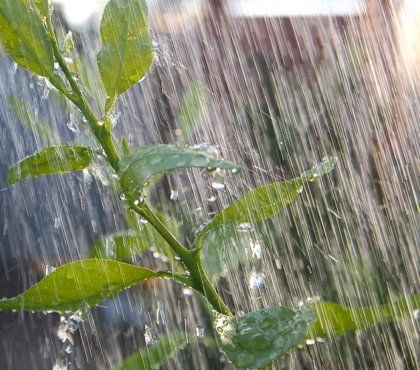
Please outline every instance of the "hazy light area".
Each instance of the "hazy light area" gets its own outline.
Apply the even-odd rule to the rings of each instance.
[[[83,27],[95,14],[99,17],[101,13],[103,8],[107,2],[107,0],[52,0],[53,4],[62,7],[66,20],[71,26],[76,27]]]
[[[305,16],[328,15],[355,15],[364,12],[364,0],[298,0],[290,1],[268,0],[263,1],[257,0],[231,0],[226,3],[226,8],[232,16],[243,17],[265,17],[288,16]]]
[[[355,15],[363,13],[364,9],[364,0],[297,0],[291,1],[269,0],[228,0],[225,4],[225,8],[230,15],[236,17],[266,17],[289,16],[302,16]],[[53,3],[62,6],[67,21],[74,27],[81,27],[95,15],[100,15],[108,0],[53,0]],[[404,9],[416,10],[420,10],[420,0],[405,0]],[[179,7],[180,0],[172,2],[177,4],[176,8],[184,10],[191,5],[188,1],[184,1],[186,7]],[[148,0],[149,6],[154,7],[158,7],[160,0]]]

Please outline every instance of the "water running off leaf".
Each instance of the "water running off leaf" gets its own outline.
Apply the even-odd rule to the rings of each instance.
[[[11,185],[31,177],[36,177],[53,174],[63,174],[83,169],[89,166],[91,160],[95,157],[95,153],[89,148],[80,146],[66,145],[60,146],[51,146],[40,150],[20,161],[9,169],[7,180],[8,184]]]
[[[143,268],[112,260],[89,259],[72,262],[61,266],[21,294],[15,297],[0,299],[0,309],[42,311],[74,311],[80,308],[82,304],[93,306],[129,287],[152,278],[166,277],[167,273],[156,272]]]
[[[137,198],[139,192],[141,192],[147,181],[155,175],[179,168],[201,168],[214,169],[218,168],[235,170],[239,170],[241,167],[231,162],[209,156],[196,150],[170,145],[160,144],[158,145],[152,145],[144,146],[138,149],[131,155],[123,158],[120,163],[120,181],[121,187],[126,196],[133,196]]]
[[[261,368],[267,365],[293,348],[304,340],[308,327],[316,318],[315,312],[310,308],[305,306],[301,308],[294,309],[279,306],[266,308],[237,317],[226,316],[219,313],[215,314],[214,327],[221,347],[230,361],[239,368],[248,368],[252,369]]]

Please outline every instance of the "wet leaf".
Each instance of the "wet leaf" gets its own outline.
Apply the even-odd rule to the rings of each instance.
[[[92,245],[91,257],[95,258],[112,259],[123,261],[129,260],[150,249],[150,245],[142,234],[127,232],[120,232],[111,235],[103,236]]]
[[[217,168],[238,170],[241,167],[236,164],[209,156],[199,151],[172,145],[158,144],[160,145],[152,145],[144,146],[138,149],[131,155],[123,158],[120,163],[120,185],[126,196],[134,195],[137,199],[139,191],[141,192],[147,181],[154,175],[167,172],[174,169],[181,168],[193,168],[191,167],[213,169]]]
[[[51,146],[40,150],[20,161],[9,169],[7,180],[8,184],[11,185],[31,177],[36,177],[53,174],[63,174],[83,169],[88,167],[95,155],[91,149],[86,147],[69,145],[64,145],[60,146]]]
[[[0,40],[9,56],[18,64],[32,72],[47,77],[53,75],[54,69],[54,65],[53,48],[43,22],[44,15],[40,15],[45,11],[45,0],[40,1],[26,0],[2,0],[0,3]]]
[[[308,307],[303,307],[298,309],[294,309],[278,306],[266,308],[237,317],[226,316],[219,313],[215,314],[214,327],[220,346],[230,361],[234,363],[236,367],[254,369],[264,367],[296,346],[303,341],[309,326],[316,318],[315,312]]]
[[[126,261],[131,260],[145,252],[153,249],[158,252],[163,254],[168,257],[175,257],[172,249],[168,246],[166,242],[150,224],[145,224],[140,232],[133,232],[129,231],[125,232],[120,232],[102,237],[92,245],[91,257],[96,258],[114,259],[121,261]]]
[[[75,311],[83,304],[93,306],[114,295],[120,291],[134,285],[152,278],[162,277],[158,272],[128,264],[111,260],[89,259],[80,260],[60,266],[56,270],[45,277],[39,282],[28,289],[17,297],[0,300],[0,310],[4,309],[40,311]]]
[[[233,224],[251,223],[258,222],[268,219],[276,215],[296,198],[302,190],[303,185],[316,179],[316,178],[329,172],[335,167],[336,159],[332,157],[326,157],[320,164],[302,173],[300,177],[290,180],[281,182],[277,182],[255,188],[247,193],[241,198],[231,204],[214,217],[210,223],[204,228],[199,237],[203,238],[206,233],[211,229],[222,225]]]
[[[242,263],[249,261],[250,256],[247,252],[249,248],[244,248],[243,245],[249,245],[250,234],[245,232],[239,232],[235,226],[231,225],[226,227],[214,229],[210,231],[204,242],[204,247],[202,251],[202,260],[204,269],[211,281],[215,282],[220,278],[225,276],[230,271],[236,268]]]
[[[128,89],[144,77],[147,71],[150,67],[153,59],[151,41],[148,30],[146,1],[142,0],[110,0],[104,11],[101,23],[100,32],[102,43],[102,48],[97,56],[97,61],[100,73],[107,93],[111,101]]]
[[[36,6],[40,13],[42,17],[50,17],[50,7],[49,0],[33,0],[34,5]]]
[[[369,329],[379,324],[389,322],[393,322],[407,315],[410,315],[416,309],[420,309],[420,295],[416,295],[395,302],[380,306],[358,307],[348,307],[335,303],[322,301],[314,303],[311,307],[317,312],[318,318],[311,326],[309,332],[309,336],[316,337],[323,337],[329,335],[339,335],[350,332]]]
[[[198,122],[202,117],[206,109],[205,92],[203,85],[197,80],[196,80],[191,83],[183,98],[179,115],[179,127],[181,134],[180,141],[183,143],[187,143],[190,137],[194,134],[197,129]]]
[[[148,370],[157,368],[175,355],[179,351],[186,347],[189,341],[188,336],[182,332],[174,332],[166,336],[160,338],[158,342],[150,346],[141,349],[125,359],[115,370]]]

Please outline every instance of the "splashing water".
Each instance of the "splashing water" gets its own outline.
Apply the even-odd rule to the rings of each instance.
[[[189,133],[182,143],[202,143],[191,147],[244,165],[239,174],[195,170],[164,175],[147,187],[147,200],[159,211],[185,245],[192,246],[198,225],[206,224],[215,214],[255,186],[292,178],[330,154],[339,157],[335,172],[304,187],[296,201],[272,220],[255,224],[240,224],[223,241],[210,234],[203,248],[211,248],[215,239],[226,268],[222,277],[214,273],[218,288],[234,312],[247,312],[276,303],[291,307],[313,295],[352,307],[378,305],[419,293],[420,193],[419,13],[417,1],[367,1],[350,14],[322,11],[310,16],[288,17],[296,11],[292,3],[280,14],[252,15],[250,9],[239,11],[219,2],[150,0],[150,26],[154,32],[157,60],[144,81],[123,96],[112,116],[115,139],[125,135],[129,149],[145,144],[174,142],[185,132]],[[1,53],[0,60],[0,170],[0,285],[3,296],[15,296],[65,262],[90,256],[90,246],[101,236],[133,228],[122,200],[127,201],[101,163],[84,172],[29,180],[11,188],[6,185],[7,168],[50,141],[98,146],[82,136],[87,124],[44,79],[39,80],[16,66]],[[0,369],[22,369],[33,363],[37,368],[72,369],[109,369],[143,346],[156,343],[166,334],[179,329],[194,338],[187,350],[176,353],[163,369],[211,369],[228,366],[213,347],[195,343],[210,338],[208,310],[193,290],[165,280],[138,285],[98,306],[80,328],[79,315],[63,315],[58,324],[57,317],[0,313]],[[309,337],[301,350],[292,351],[277,361],[276,368],[416,369],[420,355],[419,309],[412,307],[410,316],[362,333],[330,337],[322,344]],[[139,232],[156,250],[133,246],[133,261],[153,269],[177,272],[178,259],[165,257],[165,245],[141,219]],[[179,114],[182,98],[194,79],[204,85],[206,109],[189,128],[179,129]],[[96,24],[93,20],[85,30],[79,26],[73,31],[79,57],[72,56],[73,65],[94,64],[99,43]],[[96,75],[81,68],[77,73],[88,88],[86,94],[91,100],[103,102],[103,86]],[[19,97],[38,119],[25,124],[25,106],[13,110],[7,95]],[[308,10],[323,1],[295,1]],[[235,0],[235,8],[255,3]],[[145,197],[141,196],[136,205],[144,205]],[[47,132],[40,123],[47,123],[51,131]],[[362,2],[347,0],[346,6]]]

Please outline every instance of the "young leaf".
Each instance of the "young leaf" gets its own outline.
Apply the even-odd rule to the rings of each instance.
[[[125,261],[133,258],[148,250],[150,246],[146,241],[144,235],[139,233],[125,232],[120,232],[111,235],[103,236],[92,245],[91,258],[112,259],[121,261]]]
[[[141,349],[125,359],[115,370],[144,370],[155,369],[157,368],[175,355],[179,351],[186,347],[189,341],[189,339],[184,332],[174,332],[164,337],[160,338],[158,342],[150,346]]]
[[[40,13],[42,17],[50,17],[50,7],[49,0],[33,0],[34,5],[36,6]]]
[[[249,253],[248,248],[243,248],[244,245],[249,245],[250,241],[250,234],[238,232],[237,228],[231,224],[226,227],[213,229],[209,233],[204,242],[204,246],[202,250],[202,259],[204,270],[212,282],[215,282],[222,277],[226,276],[227,272],[236,268],[242,263],[249,261]]]
[[[193,135],[197,128],[198,122],[203,115],[206,108],[205,95],[205,91],[203,86],[198,80],[194,80],[190,85],[183,98],[183,99],[179,115],[179,128],[181,132],[180,142],[187,143],[189,138]]]
[[[311,326],[309,332],[309,337],[322,337],[330,335],[341,335],[347,332],[353,332],[359,330],[365,330],[373,327],[381,323],[392,322],[397,320],[408,314],[410,314],[416,309],[420,309],[420,295],[415,295],[395,302],[380,306],[360,307],[348,307],[338,304],[330,302],[316,302],[311,306],[317,313],[318,318]]]
[[[173,251],[166,242],[151,225],[147,224],[143,226],[141,231],[136,232],[130,231],[124,232],[120,232],[102,237],[92,245],[91,257],[96,258],[113,259],[121,261],[127,261],[132,259],[153,248],[158,252],[170,258],[175,258]]]
[[[178,168],[185,168],[194,167],[212,169],[218,168],[235,170],[239,170],[241,167],[233,163],[212,157],[198,151],[171,145],[160,144],[158,145],[152,145],[144,146],[138,149],[131,155],[123,158],[120,163],[120,180],[121,188],[128,197],[134,196],[138,198],[138,193],[141,192],[146,183],[152,176]]]
[[[93,306],[114,295],[124,289],[149,279],[163,277],[162,273],[152,271],[148,269],[111,260],[89,259],[72,262],[61,266],[21,294],[13,298],[5,298],[0,301],[0,310],[7,309],[15,310],[19,309],[35,311],[75,311],[84,303]]]
[[[54,71],[54,65],[53,48],[43,22],[46,1],[22,0],[2,0],[0,3],[0,40],[9,56],[18,64],[32,72],[47,77],[53,75]]]
[[[12,185],[27,178],[53,174],[63,174],[74,171],[81,170],[89,166],[90,162],[94,157],[94,153],[90,148],[79,146],[63,145],[61,146],[51,146],[40,150],[20,161],[9,169],[7,180],[8,185]]]
[[[223,225],[259,222],[270,218],[277,214],[295,199],[302,190],[303,185],[316,179],[316,178],[329,172],[335,167],[336,159],[332,157],[326,157],[320,164],[302,173],[300,177],[290,180],[281,182],[277,182],[259,187],[252,190],[247,193],[241,198],[231,204],[214,217],[208,225],[203,230],[198,237],[202,239],[210,229]]]
[[[303,341],[309,326],[316,318],[315,312],[308,307],[303,307],[299,309],[291,309],[284,307],[278,306],[266,308],[237,317],[226,316],[218,313],[215,315],[214,326],[221,347],[230,361],[238,368],[248,368],[252,369],[261,368],[267,365],[293,348]]]
[[[153,59],[151,41],[148,30],[147,17],[147,9],[145,0],[110,0],[104,11],[101,23],[100,32],[102,43],[102,48],[97,56],[97,62],[102,79],[107,93],[111,101],[142,79],[151,65]]]

